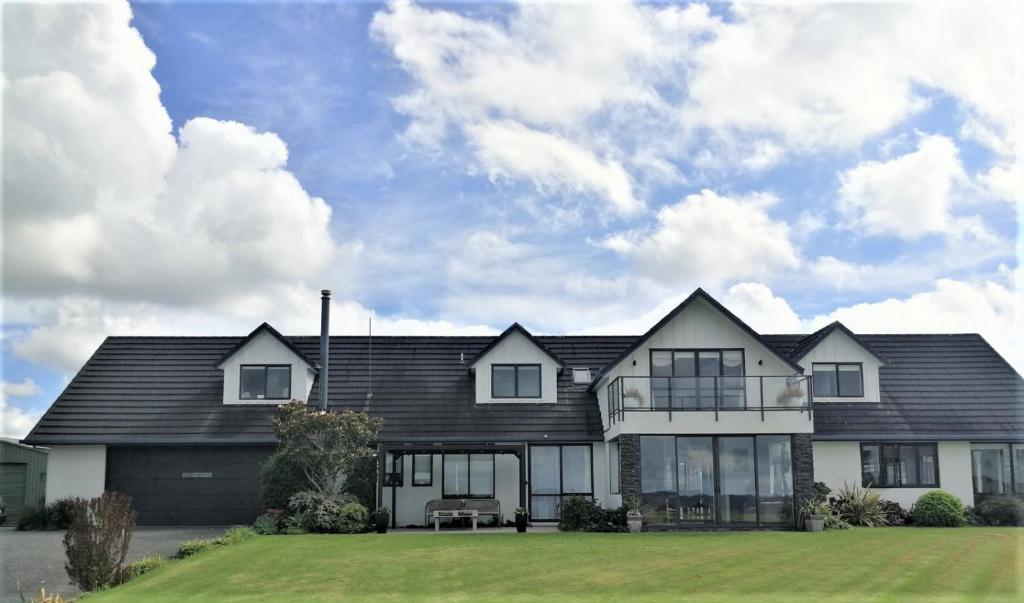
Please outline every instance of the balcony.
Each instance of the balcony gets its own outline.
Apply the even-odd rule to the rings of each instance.
[[[698,422],[706,422],[713,412],[714,421],[718,422],[724,417],[743,415],[746,423],[751,415],[759,416],[761,422],[770,421],[775,413],[806,414],[806,420],[811,422],[813,409],[810,377],[803,375],[783,376],[642,377],[624,376],[616,378],[607,386],[606,395],[608,428],[620,423],[634,413],[658,413],[670,422],[674,414],[682,413],[689,418],[695,418],[699,412],[705,415]]]

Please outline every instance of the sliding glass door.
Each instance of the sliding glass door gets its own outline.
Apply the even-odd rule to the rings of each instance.
[[[641,496],[646,506],[645,520],[653,524],[683,524],[764,525],[793,523],[793,486],[791,440],[789,435],[766,435],[762,436],[640,436],[641,469]]]

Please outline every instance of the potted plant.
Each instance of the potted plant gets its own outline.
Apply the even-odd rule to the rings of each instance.
[[[634,495],[629,497],[626,502],[627,510],[627,524],[630,532],[633,533],[641,532],[643,524],[643,514],[644,506],[642,500],[639,496]]]
[[[515,509],[515,525],[517,533],[522,533],[526,532],[529,519],[529,511],[525,508],[519,507]]]
[[[379,507],[375,512],[375,529],[377,533],[382,534],[386,533],[387,531],[390,520],[390,512],[388,507]]]
[[[811,532],[822,532],[825,527],[826,518],[831,512],[827,502],[816,498],[812,498],[805,503],[801,509],[801,517],[803,518],[806,531]]]

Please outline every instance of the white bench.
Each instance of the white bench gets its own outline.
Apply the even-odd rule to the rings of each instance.
[[[464,518],[468,517],[472,519],[472,527],[473,531],[477,531],[477,524],[479,515],[479,511],[475,510],[461,509],[455,509],[451,510],[435,510],[432,514],[435,532],[440,532],[440,519],[447,519]]]

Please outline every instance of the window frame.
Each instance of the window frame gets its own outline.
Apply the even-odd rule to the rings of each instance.
[[[424,454],[414,453],[412,456],[412,487],[432,487],[433,483],[433,461],[434,455],[430,453]],[[429,469],[428,472],[429,476],[426,482],[418,482],[416,477],[417,471],[417,457],[427,457],[429,465]]]
[[[1016,462],[1015,453],[1024,447],[1024,441],[1002,440],[998,441],[970,441],[971,461],[971,475],[972,489],[975,505],[989,496],[999,496],[1000,494],[983,493],[976,490],[974,454],[976,445],[981,446],[992,445],[1007,446],[1008,455],[1009,473],[1008,491],[1001,494],[1007,496],[1019,496],[1024,495],[1024,481],[1018,490],[1017,483],[1023,469]]]
[[[827,365],[835,367],[834,372],[836,376],[835,384],[836,384],[836,395],[824,395],[820,397],[825,398],[862,398],[866,397],[865,388],[864,373],[863,362],[813,362],[811,368],[812,389],[814,376],[817,372],[814,367]],[[848,394],[843,394],[840,389],[839,382],[839,366],[854,366],[858,367],[860,382],[860,395]],[[819,397],[816,392],[814,398]]]
[[[650,348],[648,352],[648,377],[651,381],[652,391],[655,379],[668,379],[668,388],[669,407],[651,407],[657,410],[664,410],[671,411],[676,409],[690,411],[747,410],[746,387],[746,361],[745,348]],[[714,385],[712,389],[713,405],[708,407],[689,408],[673,406],[673,385],[676,379],[693,379],[698,401],[705,399],[700,393],[704,388],[702,378],[714,378]],[[726,378],[739,379],[741,383],[740,387],[731,389],[743,391],[743,408],[725,407],[721,405],[723,385]],[[676,352],[692,353],[694,362],[694,375],[675,375],[675,356]],[[718,353],[718,375],[702,375],[700,369],[700,353],[713,352]],[[670,363],[673,372],[670,376],[654,375],[654,353],[668,352],[671,356]],[[724,352],[738,352],[740,356],[741,375],[724,375]],[[652,404],[654,403],[652,392]]]
[[[541,364],[537,363],[495,363],[491,365],[491,377],[490,386],[492,399],[502,400],[523,399],[537,400],[543,398],[543,368]],[[536,368],[538,375],[538,395],[532,396],[519,395],[519,369],[523,367]],[[514,385],[514,395],[510,396],[498,396],[495,392],[495,381],[494,376],[496,368],[513,368],[514,377],[513,381]]]
[[[864,487],[893,489],[910,488],[939,488],[941,483],[939,454],[937,441],[924,441],[920,442],[859,442],[861,477],[861,486]],[[863,457],[865,447],[878,447],[878,466],[879,478],[885,474],[882,460],[884,458],[883,447],[894,447],[897,459],[901,458],[900,448],[904,446],[911,446],[918,448],[925,446],[931,446],[934,452],[934,482],[923,482],[920,478],[922,473],[921,456],[916,456],[916,469],[918,477],[918,482],[911,484],[902,483],[896,484],[870,483],[865,478]]]
[[[292,380],[292,364],[241,364],[239,367],[238,399],[246,401],[268,401],[291,400]],[[242,372],[248,368],[263,368],[264,397],[260,398],[256,397],[247,397],[243,396],[243,387]],[[267,381],[270,368],[288,368],[288,391],[286,396],[282,398],[272,398],[267,396]]]
[[[495,499],[496,477],[495,453],[481,452],[441,452],[442,461],[441,482],[441,499]],[[467,489],[466,494],[445,494],[445,464],[444,460],[446,456],[465,456],[467,461],[466,474],[466,479]],[[472,495],[472,486],[471,482],[472,478],[472,473],[470,468],[473,455],[489,455],[491,462],[491,490],[489,495]]]
[[[534,497],[553,498],[557,499],[556,508],[565,498],[582,497],[594,500],[594,485],[595,481],[594,470],[594,455],[593,446],[589,444],[530,444],[529,449],[529,464],[527,470],[529,487],[527,494],[527,499],[532,521],[540,523],[559,522],[559,518],[543,519],[533,517],[533,501]],[[559,486],[559,493],[533,494],[533,468],[532,457],[534,448],[558,448]],[[590,493],[574,492],[565,492],[564,487],[565,482],[564,475],[564,458],[563,451],[564,447],[578,447],[587,449],[588,453],[590,481]]]

